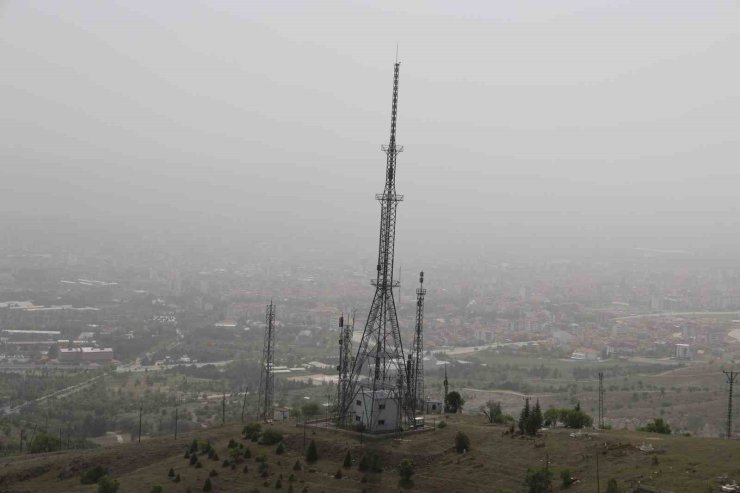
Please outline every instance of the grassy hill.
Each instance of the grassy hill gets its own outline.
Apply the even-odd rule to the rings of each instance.
[[[450,416],[446,427],[397,439],[366,440],[361,444],[357,437],[325,429],[307,429],[307,441],[316,440],[320,460],[310,466],[305,463],[303,451],[303,428],[288,424],[271,426],[284,434],[285,453],[275,454],[276,446],[263,446],[241,438],[241,426],[229,425],[184,435],[178,439],[162,438],[92,450],[19,456],[0,460],[0,492],[96,492],[96,485],[80,485],[80,474],[90,467],[101,466],[120,482],[119,492],[149,492],[154,485],[161,485],[164,492],[200,492],[212,469],[218,473],[211,480],[215,492],[288,491],[291,483],[294,491],[322,492],[359,491],[377,492],[401,490],[397,466],[403,458],[412,458],[416,465],[411,492],[523,491],[527,467],[542,467],[549,457],[555,491],[560,491],[560,471],[568,468],[579,481],[566,490],[576,492],[596,492],[596,457],[599,453],[600,491],[605,491],[608,478],[617,479],[621,491],[632,491],[638,483],[662,490],[681,492],[719,491],[720,485],[740,478],[740,441],[650,434],[638,432],[612,431],[571,435],[572,430],[550,430],[536,438],[512,438],[504,433],[505,427],[485,424],[483,418],[472,416]],[[199,456],[202,468],[192,467],[184,456],[194,437],[212,444],[220,460],[210,460],[207,455]],[[251,459],[242,459],[233,469],[222,464],[229,456],[227,448],[230,438],[250,449]],[[378,454],[383,472],[362,472],[357,469],[362,454]],[[472,441],[470,453],[458,454],[453,447],[457,431],[465,432]],[[261,477],[256,457],[265,453],[269,477]],[[351,451],[353,465],[349,470],[341,467],[347,450]],[[167,478],[170,467],[181,477],[177,484]],[[643,444],[651,444],[654,452],[644,452],[637,447]],[[292,469],[297,459],[303,464],[300,472]],[[282,476],[282,489],[276,489],[276,482]],[[341,480],[333,477],[341,469]]]

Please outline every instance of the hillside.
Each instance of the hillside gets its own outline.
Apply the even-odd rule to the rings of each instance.
[[[542,467],[549,456],[555,489],[560,490],[559,472],[567,467],[579,481],[567,490],[574,492],[596,492],[596,453],[599,452],[600,486],[605,491],[608,478],[616,478],[622,491],[632,491],[632,487],[640,483],[668,491],[683,492],[719,491],[720,485],[740,478],[740,441],[661,435],[621,431],[585,433],[573,437],[568,429],[551,430],[536,439],[505,436],[503,427],[485,424],[479,416],[451,416],[445,428],[396,439],[360,442],[355,437],[324,429],[308,429],[307,440],[316,440],[320,460],[309,469],[303,458],[303,428],[290,424],[272,426],[284,434],[285,454],[277,455],[274,446],[262,446],[241,438],[241,426],[230,425],[172,438],[159,438],[93,450],[18,456],[0,460],[0,491],[11,493],[30,492],[95,492],[97,486],[80,484],[80,472],[96,465],[104,466],[120,484],[119,492],[149,492],[154,485],[161,485],[165,493],[201,491],[211,469],[219,473],[212,480],[214,492],[271,491],[282,473],[282,491],[289,491],[290,475],[295,473],[294,491],[322,492],[357,491],[400,491],[397,464],[404,458],[412,458],[416,464],[413,492],[522,491],[527,467]],[[204,467],[194,468],[183,455],[195,437],[212,443],[219,457],[218,461],[199,456]],[[251,457],[231,468],[221,464],[228,456],[227,444],[231,438],[251,449]],[[362,473],[357,468],[361,455],[375,451],[379,455],[384,470],[380,473]],[[453,449],[454,436],[459,431],[469,434],[473,449],[463,455]],[[261,453],[266,454],[269,473],[268,479],[261,478],[255,458]],[[341,464],[348,449],[354,460],[352,468],[344,469]],[[177,484],[166,477],[171,467],[182,480]],[[644,452],[636,447],[651,443],[655,452]],[[293,467],[297,459],[303,463],[303,470],[294,472]],[[335,480],[334,475],[340,468],[344,477]]]

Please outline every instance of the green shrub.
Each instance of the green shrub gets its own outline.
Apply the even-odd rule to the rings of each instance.
[[[562,487],[565,488],[569,488],[573,483],[574,482],[571,471],[569,469],[565,469],[560,472],[560,475],[562,483]]]
[[[109,471],[101,466],[97,465],[96,466],[89,468],[82,472],[80,480],[81,484],[95,484],[104,476],[108,475]]]
[[[170,468],[168,472],[168,476],[169,478],[173,478],[175,475],[174,469],[172,468]]]
[[[197,455],[195,454],[191,454],[189,462],[190,465],[195,465],[198,461]]]
[[[415,471],[415,465],[412,459],[406,458],[400,461],[399,468],[399,474],[403,480],[407,482],[410,481]]]
[[[652,421],[644,427],[639,428],[640,431],[650,432],[654,433],[665,434],[671,434],[671,430],[670,425],[661,418],[657,418]]]
[[[343,467],[346,468],[351,468],[352,462],[350,451],[348,450],[346,453],[343,463]]]
[[[446,427],[447,425],[446,421],[442,420],[438,423],[437,427],[440,429],[442,429]]]
[[[283,442],[280,442],[277,447],[275,452],[276,452],[277,455],[281,455],[285,452],[285,448]]]
[[[151,488],[150,493],[163,493],[163,487],[160,485],[156,485]]]
[[[214,469],[212,469],[209,474],[210,477],[214,477],[218,475],[217,471]]]
[[[370,463],[369,459],[367,455],[363,455],[361,459],[358,464],[358,470],[361,471],[367,471],[370,467]]]
[[[117,493],[119,486],[119,481],[112,479],[109,476],[105,475],[98,480],[98,484],[97,493]]]
[[[296,471],[300,471],[302,468],[300,461],[297,459],[293,467],[293,470]]]
[[[178,483],[182,480],[181,479],[179,472],[175,477],[173,481],[176,483]]]
[[[470,439],[466,434],[462,432],[458,432],[455,437],[455,448],[458,453],[466,452],[470,450]]]
[[[208,492],[212,491],[212,485],[210,477],[208,478],[206,478],[203,488],[203,490],[204,492]]]
[[[260,443],[266,445],[273,445],[278,443],[282,441],[283,437],[282,433],[274,429],[271,428],[264,431],[261,436]]]
[[[619,490],[618,485],[616,479],[612,478],[610,478],[607,484],[606,493],[619,493]]]
[[[245,425],[242,431],[243,436],[248,439],[255,441],[258,439],[261,432],[261,424],[256,422],[250,422]]]
[[[539,469],[528,469],[525,480],[525,484],[529,493],[549,493],[552,491],[552,487],[551,483],[552,475],[548,468],[541,468]]]
[[[342,477],[342,473],[341,469],[338,469],[336,473],[334,474],[334,478],[337,479],[341,479]]]

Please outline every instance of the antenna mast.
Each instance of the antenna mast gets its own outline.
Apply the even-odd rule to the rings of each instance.
[[[404,148],[396,144],[396,132],[399,72],[400,62],[395,62],[394,70],[390,133],[389,144],[380,148],[386,153],[385,185],[382,193],[375,196],[381,207],[378,254],[376,277],[370,282],[376,289],[350,374],[349,387],[353,396],[362,393],[363,408],[361,421],[371,432],[402,428],[399,418],[405,417],[409,425],[413,425],[413,410],[408,409],[407,388],[407,370],[400,332],[393,289],[400,286],[399,280],[393,280],[397,205],[404,197],[396,193],[396,157]],[[351,412],[353,399],[348,399],[340,413],[340,417],[346,419]]]
[[[260,379],[258,407],[258,417],[266,422],[272,421],[274,413],[274,351],[275,337],[274,332],[275,312],[276,314],[275,306],[271,301],[266,310],[266,323]]]
[[[339,363],[337,366],[339,377],[338,381],[337,408],[339,412],[338,420],[340,424],[347,424],[345,421],[346,416],[342,415],[342,410],[347,408],[353,397],[349,389],[351,365],[351,350],[355,316],[354,310],[352,316],[345,321],[343,314],[340,316],[339,323],[340,332],[339,345],[340,350],[339,355]]]
[[[424,278],[424,272],[422,271],[419,278],[419,287],[416,291],[417,296],[416,311],[416,321],[412,352],[414,360],[412,362],[412,377],[409,390],[412,400],[410,404],[414,410],[419,409],[424,411],[424,374],[423,351],[423,327],[424,301],[426,290],[423,286]]]

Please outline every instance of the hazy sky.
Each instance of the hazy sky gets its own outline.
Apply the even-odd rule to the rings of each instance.
[[[346,255],[375,256],[379,211],[372,197],[382,189],[385,160],[379,146],[388,140],[392,69],[398,42],[401,64],[398,140],[407,150],[399,156],[398,191],[407,197],[399,208],[399,256],[495,251],[521,247],[608,246],[688,247],[740,245],[740,0],[595,0],[284,2],[161,0],[91,1],[0,1],[0,215],[58,216],[106,224],[114,229],[128,225],[157,225],[166,234],[203,227],[238,241],[293,242],[308,249],[329,245]]]

